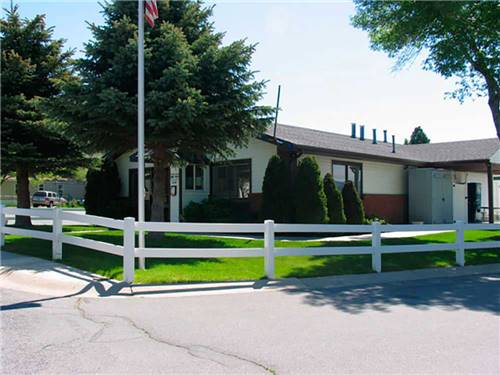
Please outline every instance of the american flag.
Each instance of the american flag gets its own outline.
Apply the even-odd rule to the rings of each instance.
[[[156,2],[156,0],[146,0],[145,3],[145,18],[148,23],[151,27],[154,27],[154,22],[158,17],[158,10]]]

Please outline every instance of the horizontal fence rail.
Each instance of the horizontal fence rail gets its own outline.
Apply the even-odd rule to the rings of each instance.
[[[264,224],[240,224],[222,223],[218,224],[206,223],[179,223],[157,222],[137,222],[134,227],[138,230],[142,230],[154,232],[169,232],[192,233],[263,233],[264,228]]]
[[[30,237],[52,241],[52,256],[55,260],[62,259],[62,244],[68,244],[123,257],[124,278],[126,282],[134,282],[135,262],[136,257],[153,258],[215,258],[264,257],[264,271],[267,278],[274,278],[275,270],[275,257],[286,256],[364,255],[372,255],[372,269],[376,272],[382,272],[382,254],[439,251],[455,251],[456,265],[465,266],[465,249],[500,248],[500,241],[476,242],[466,242],[464,235],[467,230],[500,230],[500,224],[466,224],[459,222],[452,224],[391,224],[383,225],[376,221],[366,225],[306,224],[281,224],[268,219],[263,223],[242,224],[224,223],[175,223],[153,222],[136,222],[134,218],[119,220],[90,215],[83,215],[63,211],[59,208],[49,209],[30,209],[6,208],[0,205],[1,242],[3,246],[5,234]],[[265,245],[261,248],[144,248],[135,246],[135,233],[140,230],[154,232],[192,233],[205,234],[262,234]],[[275,247],[275,233],[328,233],[335,234],[344,233],[367,234],[371,235],[371,244],[364,246],[305,247]],[[382,245],[382,233],[414,231],[452,231],[456,233],[456,240],[452,243],[389,245]],[[91,239],[73,236],[62,232],[62,220],[66,220],[116,229],[123,230],[123,245],[117,245]],[[17,215],[52,219],[52,232],[6,226],[6,215]]]
[[[119,220],[103,217],[91,215],[83,215],[70,212],[62,211],[62,220],[68,220],[82,223],[95,225],[109,228],[118,229],[123,229],[124,227],[123,220]]]
[[[140,257],[161,258],[222,258],[245,257],[261,257],[264,255],[263,248],[195,248],[191,249],[181,248],[146,248],[142,249],[140,248],[136,250],[136,256]]]

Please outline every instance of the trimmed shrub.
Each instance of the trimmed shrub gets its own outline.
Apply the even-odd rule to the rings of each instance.
[[[290,222],[291,216],[292,197],[291,196],[291,178],[289,169],[286,162],[282,159],[275,155],[269,160],[265,173],[262,189],[262,219],[271,219],[283,223]]]
[[[342,190],[342,194],[344,206],[344,210],[347,224],[365,224],[365,217],[363,204],[357,191],[352,181],[346,181],[344,186]]]
[[[324,192],[325,192],[327,203],[327,208],[329,223],[334,224],[346,224],[346,217],[344,211],[344,207],[342,195],[341,193],[335,184],[332,174],[328,173],[324,176],[323,182]]]
[[[319,166],[315,158],[309,156],[304,158],[299,162],[298,170],[295,182],[295,220],[299,223],[328,223],[326,196],[323,189],[323,185]]]
[[[191,202],[183,209],[183,220],[186,222],[203,222],[226,223],[235,223],[256,222],[256,215],[250,211],[250,202],[233,201],[226,199],[220,199],[211,197],[198,203],[196,202]]]

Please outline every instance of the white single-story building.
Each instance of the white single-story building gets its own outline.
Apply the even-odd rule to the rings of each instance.
[[[248,143],[247,147],[235,150],[235,155],[228,160],[198,164],[188,164],[182,167],[172,167],[169,174],[170,193],[165,199],[165,207],[171,221],[181,221],[183,208],[192,201],[198,202],[210,196],[248,201],[253,210],[258,211],[260,207],[263,180],[268,161],[272,156],[277,154],[289,161],[292,172],[296,167],[297,161],[307,155],[315,156],[320,166],[322,174],[331,173],[340,189],[346,180],[353,181],[363,200],[367,215],[381,217],[392,223],[403,223],[417,221],[441,223],[459,220],[466,222],[493,220],[495,208],[500,206],[500,142],[497,138],[476,140],[415,145],[401,145],[388,141],[385,129],[382,139],[377,141],[375,128],[372,139],[365,138],[364,127],[360,127],[358,137],[356,124],[352,124],[351,136],[288,125],[278,124],[276,129],[271,129]],[[122,184],[121,195],[135,201],[137,194],[137,159],[135,150],[121,154],[116,160]],[[146,163],[146,190],[151,191],[152,164]]]

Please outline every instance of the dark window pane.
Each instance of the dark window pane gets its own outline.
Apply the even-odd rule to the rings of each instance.
[[[248,198],[251,191],[251,173],[250,160],[246,161],[237,161],[214,166],[213,171],[214,180],[213,183],[213,194],[218,197],[223,198]]]
[[[185,188],[189,190],[193,190],[194,188],[194,167],[191,165],[190,165],[185,168]]]
[[[204,182],[204,168],[200,167],[201,166],[196,166],[195,171],[195,189],[198,190],[203,190]]]

